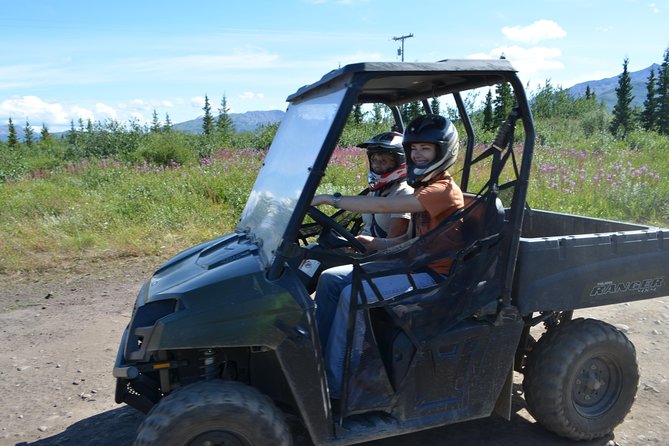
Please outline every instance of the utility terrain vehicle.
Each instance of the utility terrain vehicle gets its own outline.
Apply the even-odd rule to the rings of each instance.
[[[523,390],[530,413],[547,429],[574,440],[603,437],[624,419],[635,397],[639,377],[635,349],[625,335],[604,321],[572,318],[572,310],[667,295],[669,268],[669,230],[530,209],[525,205],[535,139],[534,122],[522,83],[508,60],[446,60],[432,63],[362,63],[343,66],[287,98],[289,104],[235,232],[188,249],[163,264],[140,290],[115,363],[116,400],[148,413],[138,431],[137,445],[289,445],[293,441],[284,414],[300,420],[315,445],[353,444],[497,414],[510,418],[514,371],[524,375]],[[450,97],[458,110],[461,133],[461,161],[450,170],[468,198],[465,207],[430,233],[386,251],[367,253],[354,237],[351,215],[341,211],[329,216],[309,206],[316,191],[334,193],[328,182],[327,165],[354,104],[385,104],[393,113],[396,130],[404,130],[398,107],[417,102],[430,113],[430,99]],[[330,400],[311,296],[319,273],[328,265],[353,264],[354,294],[375,277],[418,270],[445,256],[455,260],[448,278],[427,289],[415,289],[386,301],[360,291],[360,299],[352,299],[351,312],[364,317],[349,317],[347,356],[341,400]],[[477,143],[462,94],[504,83],[512,88],[516,105],[493,142]],[[456,247],[443,242],[456,222],[462,222],[464,244]],[[352,361],[356,326],[362,323],[367,329]]]

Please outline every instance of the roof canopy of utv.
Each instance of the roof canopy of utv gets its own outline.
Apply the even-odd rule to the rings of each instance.
[[[425,98],[438,97],[450,93],[469,90],[492,85],[516,76],[516,71],[507,59],[488,60],[463,60],[450,59],[431,63],[383,62],[361,63],[351,64],[330,72],[313,84],[302,87],[295,93],[288,97],[286,101],[293,102],[329,89],[330,85],[337,84],[341,81],[350,78],[350,81],[361,85],[361,90],[357,101],[361,103],[384,103],[390,105],[396,105]]]

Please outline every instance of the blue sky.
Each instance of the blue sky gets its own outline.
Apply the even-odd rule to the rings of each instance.
[[[267,0],[225,1],[117,0],[106,2],[63,0],[0,0],[0,124],[6,124],[9,117],[20,127],[28,119],[35,128],[45,124],[53,131],[63,130],[80,118],[101,121],[108,119],[150,121],[154,108],[162,120],[167,112],[173,124],[201,116],[205,93],[215,113],[224,94],[231,112],[286,109],[285,98],[301,86],[315,81],[328,71],[348,63],[364,61],[398,61],[399,42],[392,37],[413,34],[405,43],[405,61],[434,61],[447,58],[498,58],[502,52],[515,65],[522,80],[534,90],[547,79],[566,88],[578,82],[615,76],[622,71],[623,58],[629,57],[629,71],[637,71],[660,61],[669,44],[669,0],[517,0],[506,2],[473,0],[457,2],[446,0]]]

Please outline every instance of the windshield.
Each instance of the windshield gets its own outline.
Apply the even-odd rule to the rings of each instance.
[[[338,89],[326,95],[308,99],[296,104],[290,104],[273,141],[250,195],[238,226],[238,230],[248,231],[259,241],[264,264],[268,266],[285,232],[298,200],[302,193],[311,169],[321,149],[326,136],[337,113],[346,90]]]

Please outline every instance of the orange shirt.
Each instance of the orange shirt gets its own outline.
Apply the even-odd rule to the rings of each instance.
[[[415,189],[414,194],[426,211],[413,214],[412,219],[417,236],[423,235],[435,228],[455,211],[464,207],[464,197],[460,188],[453,180],[448,172],[443,172],[427,185]],[[459,227],[454,227],[435,239],[434,248],[439,251],[445,251],[459,247],[462,243],[462,235]],[[448,274],[452,264],[452,259],[444,258],[429,264],[432,269],[441,274]]]

